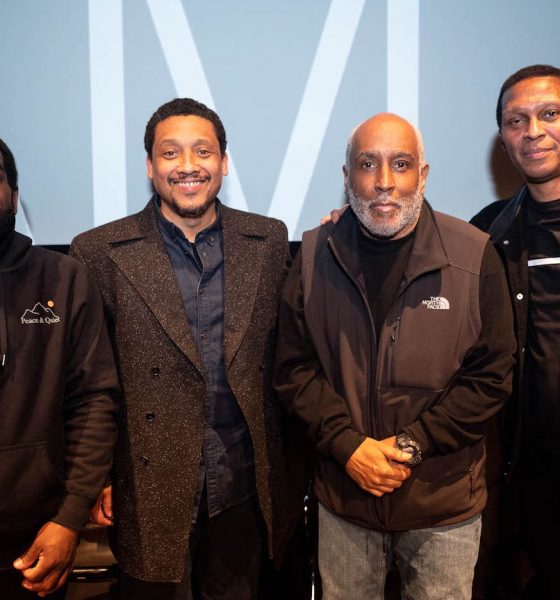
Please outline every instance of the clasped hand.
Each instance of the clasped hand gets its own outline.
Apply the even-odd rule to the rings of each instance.
[[[378,497],[391,493],[400,486],[411,474],[410,468],[403,464],[412,459],[411,455],[394,447],[395,436],[380,441],[370,438],[366,438],[346,463],[346,471],[362,489]]]

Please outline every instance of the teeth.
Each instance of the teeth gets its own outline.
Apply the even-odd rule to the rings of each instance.
[[[185,181],[181,181],[179,182],[175,182],[175,186],[176,185],[183,187],[194,187],[200,184],[202,182],[198,181],[189,181],[183,182]]]

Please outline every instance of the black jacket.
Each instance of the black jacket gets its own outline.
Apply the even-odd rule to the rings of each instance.
[[[489,234],[504,264],[514,315],[515,334],[517,341],[516,365],[511,399],[502,414],[502,423],[503,429],[502,442],[505,474],[509,478],[515,467],[520,451],[523,420],[525,347],[527,339],[529,289],[528,256],[526,218],[526,199],[529,192],[524,185],[514,197],[494,202],[483,209],[471,219],[471,223]]]
[[[0,265],[0,364],[0,413],[2,417],[0,428],[0,550],[2,561],[13,560],[21,549],[32,540],[38,529],[49,520],[79,530],[85,525],[90,509],[104,484],[111,464],[116,434],[115,411],[118,386],[112,351],[105,327],[101,302],[95,286],[84,267],[72,258],[34,246],[28,237],[15,233],[1,248]]]
[[[350,209],[335,226],[328,225],[304,234],[301,254],[287,280],[281,304],[275,383],[282,399],[306,423],[320,453],[315,487],[319,500],[334,513],[360,526],[388,530],[406,530],[460,522],[480,512],[485,502],[483,442],[488,419],[498,411],[509,394],[514,350],[514,337],[494,335],[502,327],[511,327],[511,313],[501,311],[507,292],[501,264],[486,236],[464,222],[432,211],[426,203],[422,211],[401,285],[376,341],[357,249],[358,223]],[[404,430],[420,443],[424,459],[400,489],[380,499],[363,492],[345,472],[344,465],[365,436],[383,440],[396,434]]]

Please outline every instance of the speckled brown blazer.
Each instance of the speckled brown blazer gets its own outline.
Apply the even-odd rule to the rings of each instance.
[[[113,502],[115,512],[114,551],[122,568],[133,577],[157,581],[177,581],[182,580],[201,452],[205,387],[200,362],[172,268],[156,223],[153,203],[139,213],[76,236],[70,253],[89,267],[102,294],[123,390],[123,399],[119,417],[120,431],[113,476]],[[279,292],[285,275],[288,256],[287,231],[282,221],[222,207],[225,277],[224,302],[224,345],[228,381],[248,424],[254,447],[256,480],[259,502],[268,528],[270,549],[279,554],[289,535],[298,502],[288,490],[283,453],[283,414],[270,385]]]

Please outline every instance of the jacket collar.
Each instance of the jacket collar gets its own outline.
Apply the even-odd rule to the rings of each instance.
[[[507,203],[503,209],[497,216],[489,227],[488,232],[494,242],[501,242],[509,233],[513,225],[525,219],[519,217],[523,217],[523,212],[526,205],[526,200],[529,194],[527,187],[524,184],[520,189]]]
[[[196,344],[186,318],[180,292],[156,219],[154,199],[144,209],[132,218],[124,219],[119,230],[111,241],[110,257],[141,296],[162,327],[195,367],[202,372]],[[244,213],[221,205],[221,216],[224,235],[224,348],[226,368],[230,365],[250,324],[266,252],[267,235]]]
[[[424,199],[419,220],[417,224],[408,262],[405,270],[401,291],[413,280],[423,274],[431,271],[440,269],[451,262],[445,250],[432,208]],[[333,229],[329,242],[338,258],[343,262],[350,275],[365,286],[362,275],[358,247],[359,223],[353,211],[349,209],[343,215]]]

